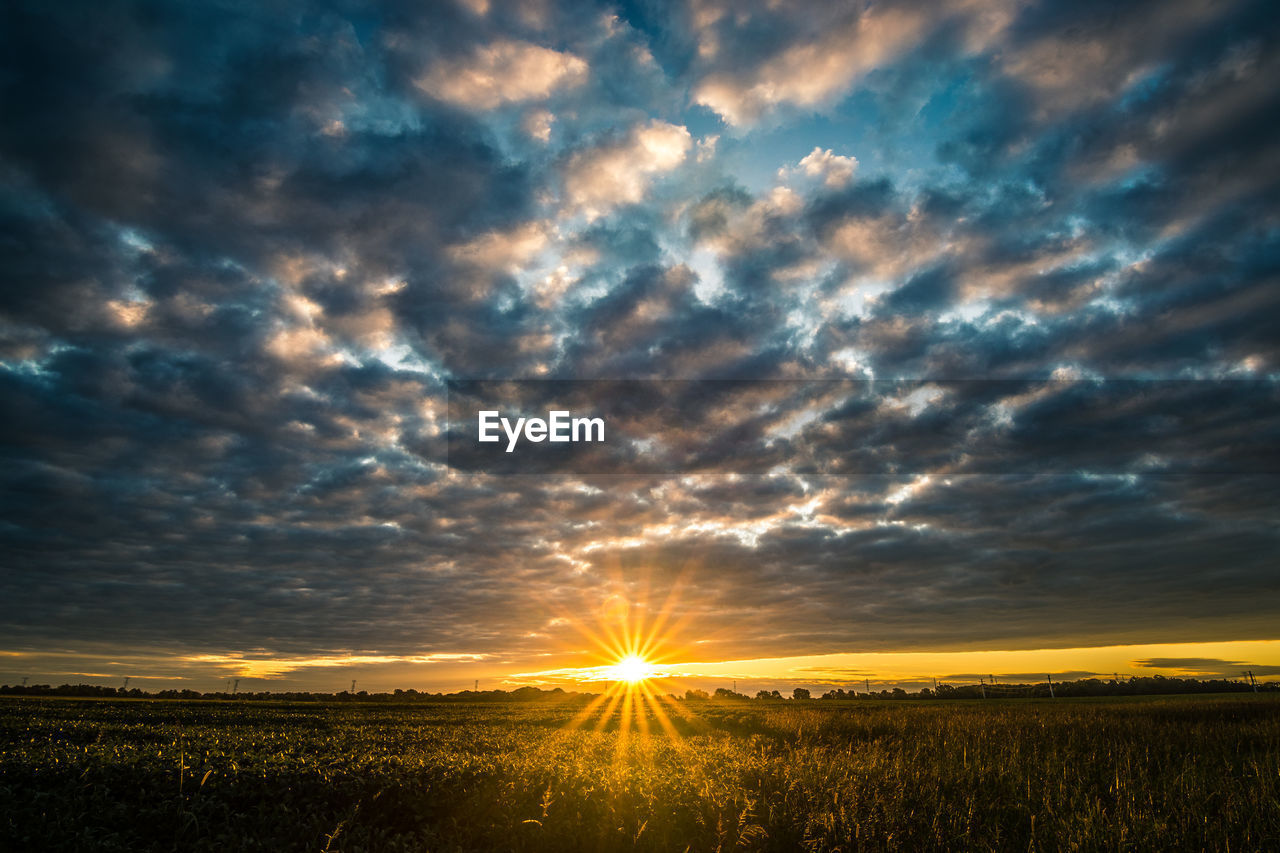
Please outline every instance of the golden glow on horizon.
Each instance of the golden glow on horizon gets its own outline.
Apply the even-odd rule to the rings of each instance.
[[[1049,674],[1058,679],[1158,676],[1202,678],[1240,678],[1245,669],[1260,669],[1269,680],[1280,667],[1280,640],[1237,641],[1117,645],[1047,649],[1020,649],[969,651],[840,653],[792,657],[721,660],[693,659],[684,654],[665,654],[660,670],[663,681],[689,686],[705,689],[737,680],[740,690],[752,695],[758,688],[801,686],[821,692],[836,687],[863,690],[868,682],[873,691],[895,686],[916,687],[931,685],[933,679],[950,684],[974,683],[991,673],[1002,680],[1037,681]],[[521,682],[570,687],[607,678],[608,667],[523,672],[513,677]]]
[[[1151,676],[1240,679],[1247,668],[1263,683],[1280,678],[1280,639],[1011,650],[843,653],[775,658],[714,659],[698,654],[725,636],[699,634],[700,642],[678,641],[669,621],[654,643],[611,649],[602,632],[590,633],[567,615],[553,622],[597,639],[588,646],[561,637],[556,658],[561,667],[511,672],[508,662],[493,660],[491,653],[442,653],[407,655],[330,654],[313,657],[275,656],[268,652],[176,655],[154,652],[0,649],[0,683],[14,683],[29,675],[34,682],[86,677],[111,679],[114,686],[124,674],[169,688],[202,687],[209,679],[240,677],[265,680],[258,689],[330,690],[356,676],[372,692],[408,686],[445,693],[467,687],[478,677],[488,687],[532,686],[591,692],[632,685],[612,673],[618,662],[633,652],[648,665],[651,674],[637,685],[662,698],[694,688],[709,691],[737,683],[738,691],[753,696],[759,689],[805,687],[818,695],[830,688],[881,690],[899,685],[910,690],[931,685],[934,676],[942,683],[975,683],[979,677],[994,674],[1001,681],[1038,681],[1050,672],[1056,681],[1096,676],[1108,681],[1116,672],[1121,678]]]
[[[410,686],[435,693],[469,689],[478,678],[483,688],[554,687],[594,694],[573,725],[673,732],[699,730],[698,703],[673,702],[691,688],[711,693],[722,687],[753,697],[759,690],[806,688],[816,697],[830,689],[879,691],[899,686],[911,691],[934,684],[968,685],[993,675],[1001,682],[1038,682],[1051,674],[1055,682],[1087,678],[1154,676],[1239,679],[1248,668],[1263,682],[1280,677],[1280,639],[1117,644],[1063,648],[848,652],[755,658],[741,645],[755,623],[720,617],[725,605],[715,584],[692,582],[699,568],[693,560],[680,567],[625,565],[616,556],[583,573],[584,585],[576,596],[566,589],[546,598],[529,589],[530,605],[548,618],[523,655],[485,650],[397,654],[370,650],[329,650],[317,655],[282,655],[267,649],[211,651],[180,656],[161,652],[0,650],[0,683],[22,679],[55,681],[89,672],[95,678],[144,677],[168,687],[202,687],[206,679],[247,678],[265,681],[260,689],[315,689],[325,692],[359,677],[362,688],[375,692]]]
[[[581,718],[598,715],[600,728],[618,711],[648,705],[689,719],[697,704],[671,701],[691,688],[710,693],[724,687],[752,697],[761,690],[807,688],[816,696],[835,688],[860,692],[898,687],[914,690],[935,684],[967,685],[992,676],[1018,683],[1098,678],[1155,676],[1206,678],[1239,678],[1244,669],[1258,669],[1265,677],[1280,673],[1280,640],[1197,641],[1180,643],[1123,643],[1063,648],[846,652],[766,658],[746,658],[722,654],[741,642],[741,623],[730,620],[709,628],[701,618],[722,604],[690,581],[698,567],[691,561],[673,575],[655,568],[631,567],[626,572],[619,562],[604,567],[609,584],[574,607],[561,600],[545,604],[555,617],[548,623],[571,630],[586,644],[561,637],[558,654],[547,655],[560,665],[508,673],[504,683],[596,692],[603,681],[604,693],[588,705]],[[642,661],[650,673],[635,681],[617,669],[628,657]],[[659,575],[667,592],[665,600],[651,596],[653,573]]]

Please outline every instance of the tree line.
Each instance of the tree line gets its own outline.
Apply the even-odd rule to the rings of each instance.
[[[1242,680],[1182,678],[1154,675],[1115,679],[1090,678],[1052,683],[1052,694],[1048,682],[1029,684],[994,683],[955,686],[940,683],[936,690],[929,687],[911,693],[899,687],[877,691],[832,688],[813,701],[897,700],[1086,697],[1219,693],[1280,692],[1280,681],[1254,684]],[[467,690],[451,693],[398,689],[391,692],[237,691],[164,690],[149,692],[141,689],[84,684],[5,685],[0,685],[0,696],[35,696],[105,698],[258,701],[390,702],[442,701],[463,702],[520,702],[585,700],[599,694],[566,691],[559,687],[547,690],[529,686],[509,690]],[[684,692],[684,701],[804,701],[814,699],[809,688],[795,687],[787,698],[778,689],[758,691],[754,697],[722,687],[710,693],[693,688]]]

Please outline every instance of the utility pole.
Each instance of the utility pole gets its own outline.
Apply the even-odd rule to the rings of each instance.
[[[1051,698],[1056,698],[1054,693],[1051,675],[1046,676],[1048,682]]]
[[[478,692],[478,679],[475,679],[474,682],[473,688],[473,692]]]
[[[127,686],[129,681],[130,680],[128,676],[125,676],[121,689],[122,691],[127,690]]]
[[[868,695],[870,695],[869,678],[864,678],[864,684]]]
[[[1251,670],[1247,672],[1249,681],[1252,686],[1255,693],[1258,693],[1258,688],[1256,680]]]
[[[736,680],[733,680],[733,692],[737,693],[736,692]]]
[[[938,687],[938,685],[936,677],[932,677],[934,693],[935,692],[936,694]]]
[[[985,683],[984,679],[980,677],[980,687],[981,695],[984,700],[986,699]]]
[[[232,695],[234,696],[238,690],[239,678],[235,678],[233,681],[232,690]]]
[[[351,679],[350,692],[353,696],[355,693],[356,679]]]

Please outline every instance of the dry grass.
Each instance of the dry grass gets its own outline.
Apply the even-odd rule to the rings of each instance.
[[[0,703],[0,847],[28,850],[667,850],[1280,849],[1280,704],[1274,697],[1234,696],[1081,701],[792,703],[694,703],[676,724],[681,736],[643,735],[617,726],[566,728],[577,707],[447,704],[355,706],[48,700],[10,700]]]

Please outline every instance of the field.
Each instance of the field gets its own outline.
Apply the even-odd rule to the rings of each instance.
[[[652,719],[649,735],[611,720],[567,727],[582,706],[569,704],[329,704],[11,699],[0,704],[0,848],[12,850],[686,850],[1033,850],[1280,849],[1280,703],[1275,697],[1241,695],[1110,700],[903,702],[681,702],[672,717],[679,736],[665,735]]]

